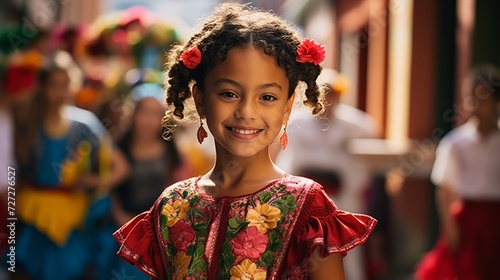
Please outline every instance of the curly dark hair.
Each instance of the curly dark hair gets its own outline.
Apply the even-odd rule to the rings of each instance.
[[[205,22],[199,31],[193,35],[185,44],[174,46],[167,55],[166,69],[168,74],[166,84],[166,103],[173,109],[167,111],[163,121],[166,128],[175,119],[179,120],[184,118],[185,101],[192,95],[190,87],[193,82],[203,90],[203,82],[209,71],[213,69],[216,65],[226,59],[228,51],[235,47],[252,45],[260,49],[267,55],[275,57],[279,66],[284,69],[289,81],[289,92],[287,96],[291,97],[299,82],[303,81],[306,85],[304,104],[311,109],[314,115],[319,114],[325,109],[320,97],[320,90],[315,81],[322,70],[321,66],[310,63],[300,63],[296,61],[297,48],[301,41],[296,31],[286,21],[271,13],[235,3],[225,3],[218,6]],[[196,45],[203,55],[200,64],[194,69],[187,68],[180,60],[181,52]]]

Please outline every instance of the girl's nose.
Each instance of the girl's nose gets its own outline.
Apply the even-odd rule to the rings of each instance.
[[[247,120],[255,119],[257,111],[256,108],[256,104],[252,100],[244,99],[239,103],[239,105],[235,113],[235,117],[240,119]]]

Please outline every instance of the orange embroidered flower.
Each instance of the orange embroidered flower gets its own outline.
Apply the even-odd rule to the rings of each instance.
[[[184,279],[184,277],[188,270],[188,266],[191,260],[191,256],[185,255],[187,254],[183,251],[179,251],[176,256],[175,256],[172,264],[175,269],[172,279],[175,280],[180,280]]]
[[[177,200],[172,204],[174,205],[167,204],[163,207],[162,214],[166,216],[167,218],[167,227],[171,227],[172,226],[178,221],[185,218],[189,207],[188,201],[186,199],[182,200]]]
[[[194,69],[200,64],[202,56],[201,52],[196,45],[187,49],[181,54],[180,59],[186,67],[190,69]]]
[[[296,61],[302,63],[313,63],[317,65],[322,62],[325,58],[325,46],[318,43],[314,40],[307,38],[306,37],[299,45],[297,49],[297,54]]]
[[[230,272],[231,276],[230,280],[265,280],[266,278],[266,274],[267,274],[265,270],[257,268],[256,264],[247,259],[245,259],[238,265],[231,268]]]
[[[249,210],[245,219],[251,223],[247,226],[254,226],[262,233],[266,233],[268,229],[274,229],[279,221],[281,213],[279,209],[266,203]]]

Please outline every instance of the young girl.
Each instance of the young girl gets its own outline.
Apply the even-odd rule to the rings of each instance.
[[[440,215],[442,235],[434,249],[423,258],[416,271],[416,279],[424,280],[443,279],[498,279],[500,272],[498,261],[500,257],[500,226],[498,219],[500,211],[500,130],[498,122],[500,107],[500,74],[497,69],[490,67],[480,67],[471,73],[466,87],[465,106],[471,113],[471,118],[464,124],[454,129],[442,139],[438,147],[436,159],[431,176],[432,181],[437,187],[436,191],[438,211]]]
[[[251,9],[238,4],[221,4],[198,32],[185,45],[174,48],[169,57],[168,70],[167,103],[174,106],[165,119],[187,117],[187,101],[192,95],[200,120],[198,139],[201,143],[207,134],[203,122],[207,124],[215,140],[216,160],[212,169],[206,174],[174,184],[164,191],[150,210],[134,218],[115,233],[115,237],[122,244],[118,254],[155,279],[344,279],[342,257],[349,250],[366,241],[377,222],[369,216],[351,214],[337,209],[319,184],[307,179],[286,174],[275,166],[269,157],[269,147],[287,124],[299,80],[305,83],[305,103],[316,114],[323,110],[315,80],[322,69],[319,64],[324,58],[324,48],[312,40],[306,39],[301,42],[294,31],[281,19],[272,14]],[[279,140],[284,149],[287,142],[285,129]]]

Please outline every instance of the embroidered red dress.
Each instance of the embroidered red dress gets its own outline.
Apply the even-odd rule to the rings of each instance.
[[[322,246],[321,255],[326,256],[332,253],[340,253],[345,255],[347,251],[365,242],[376,225],[376,220],[366,215],[353,214],[337,209],[318,183],[305,178],[286,175],[284,177],[269,184],[259,191],[249,195],[234,197],[214,197],[198,191],[197,183],[200,178],[192,178],[170,186],[162,194],[150,210],[137,216],[115,232],[114,236],[121,245],[118,254],[126,261],[136,266],[155,279],[253,279],[257,280],[272,279],[308,279],[307,264],[309,258],[316,247]]]

